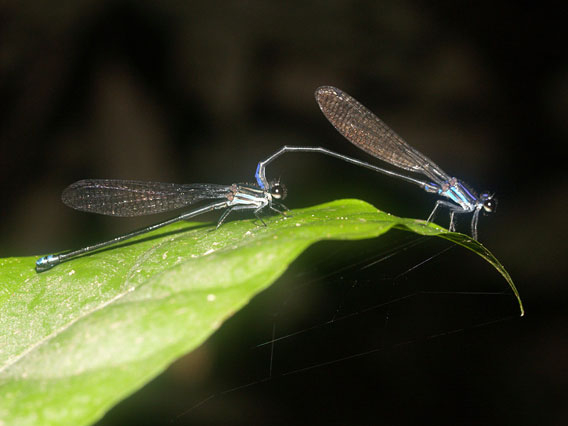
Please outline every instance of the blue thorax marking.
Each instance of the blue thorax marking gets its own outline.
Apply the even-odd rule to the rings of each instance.
[[[260,168],[261,164],[259,163],[257,166],[256,172],[255,173],[255,177],[257,181],[257,182],[261,189],[266,190],[266,188],[263,182],[262,181],[260,174]]]
[[[438,184],[431,182],[429,183],[425,183],[423,189],[427,192],[432,193],[436,193],[440,194],[440,188]]]
[[[468,196],[470,201],[474,201],[477,200],[477,197],[470,192],[467,188],[466,186],[465,186],[460,182],[458,183],[462,191],[466,193]]]
[[[462,193],[460,193],[459,189],[454,187],[450,187],[446,192],[446,194],[451,200],[460,205],[463,205],[464,201],[464,198]]]
[[[447,197],[455,203],[462,207],[465,211],[473,208],[478,198],[472,194],[461,182],[457,181],[452,185],[448,182],[438,188],[438,194],[442,195]],[[444,186],[446,188],[444,191]]]

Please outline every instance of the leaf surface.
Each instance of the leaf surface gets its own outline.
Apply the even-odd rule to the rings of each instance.
[[[521,301],[509,274],[492,254],[479,243],[464,235],[450,232],[420,220],[397,218],[359,200],[340,200],[308,208],[291,211],[289,217],[275,216],[266,219],[267,227],[258,226],[253,220],[228,222],[214,232],[211,225],[183,222],[172,225],[113,248],[63,263],[39,275],[34,269],[36,257],[0,258],[0,424],[37,425],[89,424],[97,420],[114,405],[159,374],[175,360],[198,346],[229,317],[278,278],[302,251],[315,242],[328,239],[352,240],[376,237],[395,227],[420,234],[442,237],[465,247],[481,256],[493,265],[509,283],[522,309]]]

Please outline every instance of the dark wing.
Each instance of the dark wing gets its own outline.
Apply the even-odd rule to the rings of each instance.
[[[225,198],[231,193],[231,187],[226,185],[204,184],[180,184],[123,180],[99,179],[88,179],[76,182],[65,189],[62,194],[62,201],[68,206],[77,210],[113,216],[129,217],[159,213],[184,207],[203,200]]]
[[[346,93],[336,88],[329,86],[323,86],[316,90],[315,97],[323,113],[335,128],[348,140],[362,150],[373,156],[400,168],[414,172],[422,173],[437,182],[446,181],[451,178],[427,157],[409,145],[373,113],[355,99]]]

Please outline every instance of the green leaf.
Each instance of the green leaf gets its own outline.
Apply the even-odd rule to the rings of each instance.
[[[467,236],[448,232],[440,227],[417,220],[397,218],[358,200],[340,200],[310,208],[293,211],[288,217],[274,216],[267,219],[267,227],[258,226],[253,220],[231,221],[212,233],[213,226],[186,222],[176,224],[139,238],[135,244],[127,244],[67,262],[41,274],[34,272],[35,257],[0,259],[0,424],[37,425],[88,424],[97,420],[111,407],[155,377],[177,358],[197,347],[229,317],[279,277],[296,257],[312,243],[326,239],[354,240],[375,237],[395,227],[425,235],[440,236],[470,249],[490,262],[507,280],[522,307],[519,296],[510,277],[502,266],[487,249]]]

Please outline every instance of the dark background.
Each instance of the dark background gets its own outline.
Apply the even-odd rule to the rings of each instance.
[[[81,178],[120,178],[180,182],[229,183],[252,180],[256,163],[284,144],[318,145],[369,160],[337,134],[319,111],[312,94],[319,85],[334,85],[353,95],[447,171],[479,189],[495,191],[500,201],[496,215],[480,218],[480,238],[508,268],[523,297],[528,315],[521,319],[505,282],[495,271],[464,249],[454,248],[435,257],[448,243],[426,240],[405,251],[397,248],[417,239],[399,230],[384,239],[354,243],[321,243],[307,251],[277,283],[229,321],[207,343],[109,413],[100,424],[295,424],[478,424],[561,425],[567,419],[568,353],[565,274],[566,156],[560,152],[568,133],[568,68],[561,9],[502,2],[338,1],[299,2],[85,1],[70,2],[4,2],[0,9],[0,255],[7,256],[33,255],[81,246],[154,222],[156,218],[110,219],[73,212],[59,201],[62,188]],[[282,178],[289,190],[288,207],[296,208],[340,198],[361,198],[396,215],[426,218],[432,207],[433,197],[409,185],[317,155],[293,154],[270,166],[268,175]],[[305,330],[274,345],[272,379],[263,381],[270,372],[271,346],[254,347],[270,339],[275,326],[275,336]],[[388,261],[370,265],[384,254],[395,254]],[[177,418],[211,395],[216,396]],[[438,222],[447,226],[447,216],[439,215]]]

